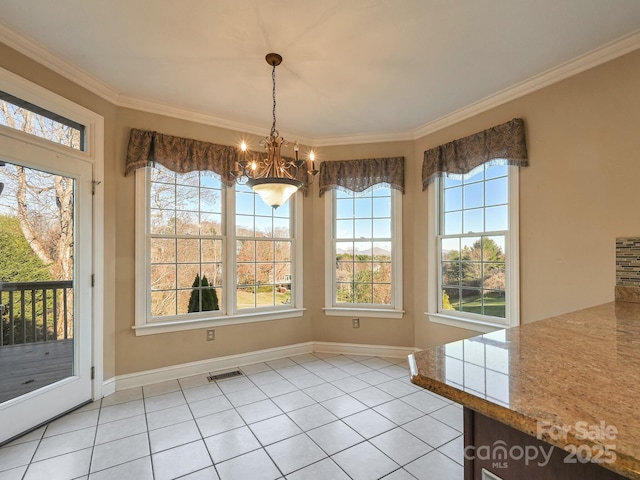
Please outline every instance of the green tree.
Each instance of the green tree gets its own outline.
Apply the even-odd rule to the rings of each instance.
[[[54,279],[50,273],[49,266],[44,262],[33,252],[22,231],[19,218],[13,216],[1,215],[0,221],[0,282],[28,282],[49,281]],[[39,339],[44,338],[44,331],[46,327],[47,335],[53,335],[53,315],[52,304],[53,294],[49,292],[46,299],[47,311],[47,323],[45,327],[43,317],[45,303],[41,289],[35,293],[35,298],[25,292],[14,292],[13,297],[7,292],[0,292],[0,304],[7,305],[11,304],[11,309],[7,309],[2,316],[2,332],[4,344],[9,344],[12,332],[14,343],[26,343],[35,341],[32,325],[34,312],[37,320],[36,334]],[[29,327],[24,329],[23,321]],[[31,303],[35,300],[35,310]]]
[[[202,288],[203,286],[202,295],[202,311],[208,311],[219,310],[219,306],[217,294],[215,289],[211,288],[206,288],[210,286],[206,274],[202,278]]]
[[[484,237],[481,242],[481,240],[476,241],[473,245],[473,250],[478,256],[482,248],[482,258],[484,262],[504,262],[504,253],[502,249],[493,239],[488,237]]]
[[[219,303],[216,290],[208,287],[210,286],[206,275],[203,275],[202,280],[198,273],[194,280],[188,306],[188,313],[204,311],[208,311],[219,310]]]
[[[197,312],[201,311],[200,310],[199,300],[200,292],[200,279],[199,274],[197,274],[192,285],[192,291],[189,300],[187,313]]]
[[[0,218],[0,253],[0,281],[8,282],[41,281],[54,280],[49,271],[49,266],[38,257],[33,251],[29,245],[22,232],[19,219],[13,216],[2,215]]]
[[[372,292],[372,282],[374,279],[373,271],[369,269],[358,272],[354,276],[353,288],[354,296],[353,303],[361,303],[368,304],[373,303]]]
[[[443,279],[444,285],[456,286],[460,283],[469,288],[487,288],[504,289],[504,268],[505,254],[501,247],[491,238],[485,237],[477,240],[470,246],[464,246],[461,251],[453,250],[446,253],[443,266]]]

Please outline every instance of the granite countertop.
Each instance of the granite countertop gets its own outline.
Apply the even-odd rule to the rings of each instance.
[[[602,305],[428,349],[410,356],[412,382],[484,415],[559,447],[588,445],[595,452],[605,446],[615,453],[615,462],[601,465],[629,478],[640,479],[640,319],[640,303],[609,303]]]

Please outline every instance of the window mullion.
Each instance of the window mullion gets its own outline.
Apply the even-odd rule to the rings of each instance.
[[[144,189],[145,193],[144,198],[144,230],[145,234],[144,239],[144,253],[146,261],[144,263],[144,269],[145,271],[143,287],[145,292],[144,297],[146,299],[145,304],[145,318],[151,318],[152,309],[151,296],[151,290],[145,286],[151,285],[151,264],[150,260],[151,254],[151,226],[150,203],[150,199],[146,192],[150,192],[151,182],[150,167],[146,167],[140,174],[144,177]]]
[[[223,264],[223,276],[224,280],[223,287],[223,294],[225,306],[225,314],[229,315],[233,315],[237,313],[236,291],[237,289],[237,258],[236,254],[237,244],[236,232],[235,201],[235,185],[231,187],[223,187],[223,207],[224,215],[223,222],[225,235],[223,241],[223,256],[226,260]]]

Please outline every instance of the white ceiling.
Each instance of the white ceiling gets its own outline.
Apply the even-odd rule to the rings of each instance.
[[[200,119],[208,123],[266,135],[271,124],[271,68],[263,58],[271,50],[285,57],[277,71],[278,129],[313,144],[325,144],[412,137],[425,126],[505,92],[562,65],[581,57],[613,42],[625,43],[626,51],[640,47],[640,0],[1,0],[2,41],[33,52],[84,85],[121,105]]]

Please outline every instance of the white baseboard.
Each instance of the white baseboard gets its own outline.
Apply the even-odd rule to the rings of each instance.
[[[323,342],[314,342],[313,352],[353,355],[376,356],[394,358],[405,358],[416,351],[413,347],[404,347],[380,345],[357,344],[349,343]]]
[[[122,390],[194,375],[225,371],[256,363],[269,361],[287,357],[315,352],[388,357],[393,358],[405,358],[416,350],[412,347],[405,347],[344,343],[322,342],[306,342],[297,344],[250,352],[172,366],[122,375],[109,379],[102,384],[104,397],[118,390]]]
[[[313,352],[313,341],[268,349],[221,357],[200,361],[122,375],[116,377],[116,390],[121,390],[194,375],[218,372],[256,363],[274,360],[286,357]]]
[[[116,389],[116,379],[115,377],[111,377],[111,378],[104,381],[102,385],[102,396],[107,396],[112,394],[115,393]]]

